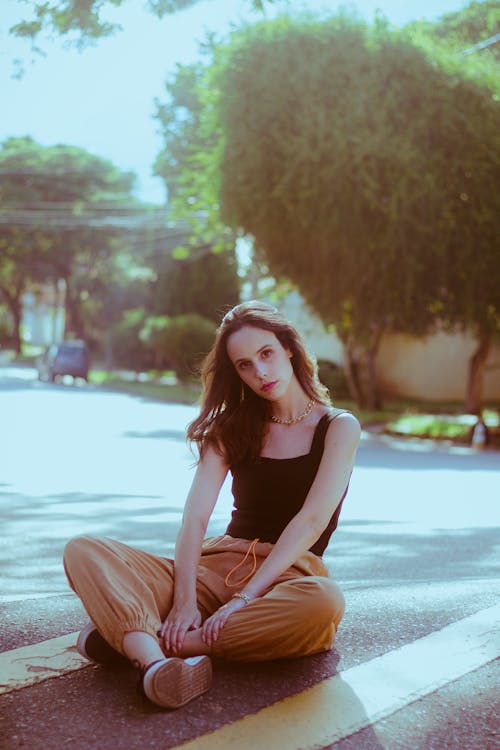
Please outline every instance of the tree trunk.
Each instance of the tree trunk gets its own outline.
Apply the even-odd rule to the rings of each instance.
[[[22,288],[16,289],[14,294],[10,293],[4,288],[0,287],[0,291],[3,295],[12,316],[13,324],[12,339],[15,352],[20,356],[22,347],[21,332],[22,308]]]
[[[375,363],[383,331],[379,326],[373,328],[368,346],[360,344],[349,338],[345,343],[347,361],[346,368],[346,377],[350,393],[360,407],[375,410],[381,409],[382,405],[380,395],[377,388],[375,373]]]
[[[469,360],[469,364],[467,377],[465,403],[465,413],[481,415],[482,393],[485,365],[490,351],[492,338],[491,333],[483,331],[481,331],[479,337],[478,346]]]
[[[370,344],[367,351],[366,361],[367,381],[367,393],[369,408],[373,410],[382,410],[382,399],[376,383],[376,371],[375,364],[381,341],[383,332],[382,326],[375,326],[372,332]]]
[[[14,304],[10,307],[12,314],[14,323],[13,330],[13,338],[14,348],[17,354],[20,355],[22,347],[21,332],[22,306],[20,300],[15,300]]]
[[[67,276],[65,279],[66,285],[66,295],[65,297],[66,313],[65,336],[69,330],[76,339],[85,339],[85,333],[82,320],[81,319],[79,301]]]
[[[353,342],[348,338],[344,343],[346,358],[346,362],[344,370],[349,391],[351,397],[359,406],[363,406],[363,397],[359,375],[359,368],[356,353],[356,348]]]
[[[363,359],[363,365],[362,369],[363,375],[363,386],[365,407],[371,410],[380,410],[382,406],[381,398],[376,384],[375,373],[375,364],[376,352],[370,347],[365,352]]]
[[[109,371],[113,370],[114,366],[114,356],[111,330],[109,327],[106,331],[104,341],[104,351],[105,369]]]

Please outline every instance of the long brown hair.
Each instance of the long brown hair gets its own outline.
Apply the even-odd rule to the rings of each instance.
[[[327,389],[319,382],[316,362],[308,352],[299,333],[277,308],[260,301],[251,300],[238,305],[226,313],[216,333],[214,345],[204,360],[201,369],[202,393],[200,414],[187,428],[187,439],[196,443],[201,456],[207,445],[211,444],[224,455],[229,465],[234,466],[243,461],[255,460],[260,453],[271,413],[271,403],[259,396],[242,381],[227,353],[227,341],[230,335],[246,326],[267,330],[273,333],[284,348],[291,352],[291,362],[294,373],[301,387],[309,398],[327,405],[331,404]]]

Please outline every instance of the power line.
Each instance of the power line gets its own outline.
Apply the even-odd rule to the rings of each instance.
[[[469,48],[463,51],[462,54],[466,56],[483,49],[488,47],[500,41],[500,32],[486,39],[481,41]]]
[[[78,174],[79,175],[88,173],[93,174],[99,179],[104,173],[109,174],[108,168],[99,168],[99,166],[81,166],[73,168],[63,167],[48,167],[44,168],[22,167],[7,167],[0,167],[0,174],[13,175],[22,175],[59,176]],[[133,173],[131,171],[118,174],[117,178],[126,177]]]
[[[149,231],[154,230],[177,232],[190,232],[194,221],[202,226],[208,215],[208,212],[197,211],[192,214],[190,220],[173,218],[167,207],[163,206],[152,207],[118,204],[111,202],[88,203],[49,201],[13,201],[0,205],[0,224],[25,227],[38,227],[47,229],[88,228],[98,229],[115,228],[125,230]]]
[[[153,220],[148,216],[140,215],[100,213],[84,212],[80,214],[72,215],[67,212],[54,210],[49,212],[43,211],[15,210],[13,211],[0,211],[0,224],[13,226],[34,227],[49,229],[82,228],[104,229],[109,228],[144,231],[158,229],[175,232],[186,231],[186,225],[168,227],[165,221]]]
[[[149,207],[143,205],[127,204],[120,202],[103,201],[95,202],[86,202],[77,200],[73,201],[38,201],[24,200],[22,201],[11,201],[2,203],[2,207],[5,209],[15,210],[19,209],[26,210],[63,210],[74,213],[76,207],[79,211],[83,210],[100,211],[109,211],[135,214],[168,216],[167,209],[165,206]]]
[[[171,235],[191,233],[193,223],[186,220],[175,220],[165,215],[165,209],[157,209],[153,211],[146,211],[134,208],[130,210],[122,207],[110,210],[105,204],[96,208],[87,206],[79,210],[75,210],[73,204],[65,204],[61,207],[56,203],[52,202],[47,205],[39,204],[40,208],[24,207],[20,204],[9,204],[0,209],[0,225],[45,229],[51,231],[70,229],[115,229],[123,231],[152,232],[159,232]],[[199,224],[203,225],[206,214],[193,214],[193,220]]]

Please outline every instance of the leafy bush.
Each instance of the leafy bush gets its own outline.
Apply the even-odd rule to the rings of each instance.
[[[209,320],[195,313],[189,313],[172,317],[162,316],[147,319],[140,333],[141,339],[147,347],[154,359],[156,368],[173,369],[180,381],[184,382],[195,376],[203,358],[210,349],[214,340],[215,324]]]
[[[345,375],[342,368],[331,361],[325,360],[318,360],[318,372],[320,381],[328,388],[331,398],[335,400],[349,397],[349,391]]]
[[[142,340],[140,335],[145,323],[147,314],[145,310],[141,309],[131,309],[125,311],[119,323],[113,326],[111,330],[111,344],[113,355],[113,360],[116,365],[138,371],[145,369],[150,369],[152,365],[152,355],[146,343]]]
[[[168,259],[160,271],[153,292],[154,312],[160,315],[176,316],[194,313],[215,322],[220,321],[220,312],[239,303],[239,281],[235,253],[232,249],[219,253],[205,252],[197,257],[195,250],[185,259]]]

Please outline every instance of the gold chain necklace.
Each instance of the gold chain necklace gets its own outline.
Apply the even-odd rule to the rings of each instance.
[[[312,398],[308,403],[304,412],[297,417],[281,418],[277,417],[273,415],[270,416],[271,421],[280,424],[287,425],[287,426],[298,423],[308,416],[311,412],[313,408],[315,402]]]

